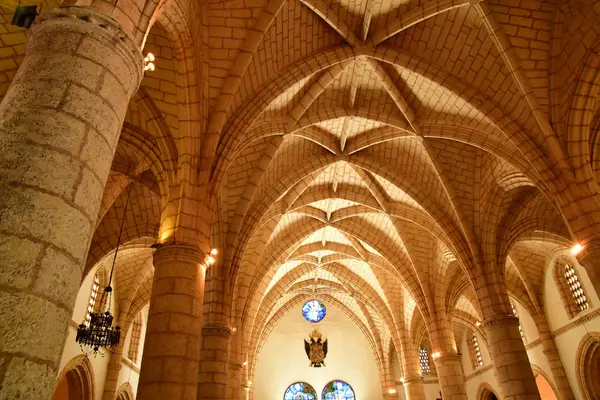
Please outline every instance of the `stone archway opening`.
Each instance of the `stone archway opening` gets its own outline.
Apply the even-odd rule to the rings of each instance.
[[[593,399],[600,398],[600,381],[598,377],[600,374],[600,334],[595,332],[590,334],[582,340],[577,353],[578,367],[577,372],[577,376],[583,397]]]
[[[477,399],[480,400],[498,400],[500,399],[488,384],[482,384],[479,389]]]
[[[92,385],[91,378],[86,367],[84,365],[80,364],[64,373],[53,393],[52,400],[92,400]]]

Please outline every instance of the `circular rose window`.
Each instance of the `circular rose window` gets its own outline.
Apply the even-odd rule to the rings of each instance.
[[[305,303],[302,308],[302,314],[306,320],[312,323],[317,323],[324,319],[326,313],[326,309],[325,305],[321,302],[317,300],[310,300]]]

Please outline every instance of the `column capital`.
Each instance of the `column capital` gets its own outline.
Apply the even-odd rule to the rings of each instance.
[[[60,29],[92,37],[97,40],[106,41],[110,50],[129,62],[134,83],[128,86],[128,95],[132,96],[137,90],[142,79],[144,69],[142,52],[132,36],[124,30],[116,20],[90,7],[80,6],[67,6],[48,10],[43,13],[34,23],[31,29],[32,33],[28,39],[29,52],[36,49],[34,38],[45,31]],[[66,45],[76,46],[76,43],[70,43]]]
[[[421,376],[416,376],[412,377],[404,378],[396,382],[397,385],[407,385],[417,383],[422,383],[423,381],[423,377]]]
[[[207,253],[203,251],[196,245],[190,243],[180,242],[169,242],[169,243],[154,245],[156,249],[153,255],[155,266],[164,262],[168,263],[174,260],[205,265],[205,260],[207,256]]]
[[[231,336],[231,329],[227,326],[219,324],[206,324],[202,326],[202,337],[213,336],[223,337],[229,339]]]
[[[456,361],[460,361],[462,357],[462,355],[455,351],[445,351],[447,352],[443,352],[433,353],[437,355],[434,358],[432,354],[433,361],[437,363],[440,362]]]
[[[492,317],[484,319],[482,323],[482,328],[491,328],[502,325],[510,325],[519,326],[519,319],[512,314],[502,314],[500,315],[492,316]]]

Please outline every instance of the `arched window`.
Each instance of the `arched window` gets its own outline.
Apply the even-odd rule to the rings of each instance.
[[[519,320],[519,323],[518,328],[523,342],[525,342],[525,339],[523,330]],[[511,303],[512,311],[515,317],[519,318],[518,315],[516,307],[512,301]]]
[[[85,324],[89,326],[91,319],[91,315],[96,309],[99,295],[100,281],[98,275],[96,275],[93,282],[90,296],[89,298],[87,310],[85,318]]]
[[[431,372],[429,361],[429,353],[427,349],[423,346],[421,346],[419,350],[420,365],[421,369],[422,375],[429,375]]]
[[[284,394],[284,400],[318,400],[317,394],[314,388],[309,384],[305,382],[295,382],[289,386],[286,390]]]
[[[137,363],[138,361],[140,343],[142,322],[141,313],[138,314],[133,323],[132,326],[131,338],[129,346],[128,357],[132,362]]]
[[[570,265],[566,264],[564,268],[564,277],[569,287],[571,293],[578,309],[577,311],[582,311],[587,310],[589,306],[586,295],[576,272],[574,268]]]
[[[473,332],[471,339],[471,345],[472,355],[471,360],[472,358],[473,367],[476,368],[483,366],[483,362],[481,354],[481,351],[476,334]]]
[[[343,381],[338,380],[334,380],[325,385],[322,394],[321,400],[355,400],[355,395],[354,391],[351,386],[347,383]]]

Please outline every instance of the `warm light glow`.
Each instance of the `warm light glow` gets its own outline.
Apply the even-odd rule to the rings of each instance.
[[[207,259],[208,264],[214,264],[216,260],[211,256],[210,255]]]
[[[571,249],[571,253],[574,255],[576,255],[580,253],[583,249],[583,246],[580,244],[575,244]]]
[[[435,359],[439,358],[441,354],[438,352],[436,352],[432,354],[432,358]]]
[[[238,331],[237,330],[237,328],[235,327],[231,327],[231,331],[234,332]]]
[[[479,321],[477,321],[476,324],[477,327],[481,326],[481,322]]]
[[[389,389],[388,392],[390,394],[396,394],[396,390],[394,389]]]
[[[249,362],[245,361],[242,363],[242,366],[246,366],[248,363]]]
[[[252,381],[248,381],[248,386],[252,385]]]
[[[218,250],[215,248],[213,248],[210,253],[210,254],[214,256],[218,254]]]
[[[148,53],[146,57],[144,59],[144,70],[147,71],[154,71],[155,69],[155,64],[153,63],[155,60],[155,56],[152,54],[154,53]]]
[[[401,376],[400,381],[403,385],[405,382],[405,381],[404,377],[402,377]]]

